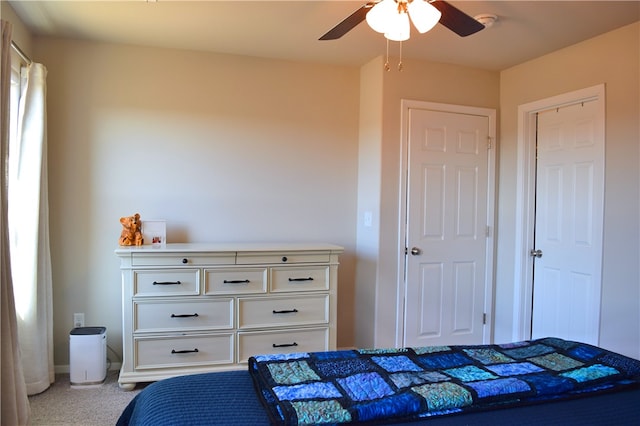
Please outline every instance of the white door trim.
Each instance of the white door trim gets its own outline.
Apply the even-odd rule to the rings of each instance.
[[[533,276],[533,263],[529,252],[533,247],[534,234],[535,170],[536,118],[536,113],[546,110],[591,100],[599,100],[598,118],[604,124],[605,110],[605,84],[595,86],[524,104],[518,107],[517,171],[516,196],[515,252],[514,275],[514,310],[512,336],[513,341],[525,340],[531,338],[531,329],[533,290],[532,286]]]
[[[409,114],[409,109],[419,109],[464,114],[487,117],[489,121],[489,132],[491,147],[488,152],[487,227],[486,273],[485,277],[487,285],[484,299],[484,308],[487,315],[486,322],[483,333],[483,341],[488,344],[493,338],[493,328],[494,268],[495,234],[495,193],[496,185],[495,170],[497,145],[496,132],[496,109],[401,99],[401,114],[400,191],[398,234],[398,265],[396,311],[396,328],[395,343],[396,347],[404,346],[404,325],[405,275],[406,271],[405,260],[407,205],[407,197]]]

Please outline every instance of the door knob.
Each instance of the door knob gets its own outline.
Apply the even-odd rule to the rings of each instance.
[[[538,249],[539,250],[532,249],[530,252],[530,254],[531,256],[539,258],[542,257],[543,253],[542,250]]]
[[[418,255],[420,255],[422,253],[421,249],[417,247],[412,247],[410,253],[415,256]]]

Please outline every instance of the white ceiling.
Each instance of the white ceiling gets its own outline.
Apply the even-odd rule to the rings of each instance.
[[[377,56],[385,54],[386,46],[383,36],[373,31],[364,22],[339,40],[319,41],[319,37],[366,2],[333,0],[271,1],[205,1],[167,0],[95,1],[77,0],[53,1],[9,0],[15,11],[34,34],[149,46],[156,46],[291,60],[351,65],[362,65]],[[492,70],[500,70],[640,20],[640,0],[618,1],[452,1],[451,4],[472,16],[485,13],[498,15],[499,21],[493,26],[463,39],[440,24],[426,34],[413,33],[410,40],[402,44],[402,57],[457,64]],[[399,43],[390,43],[390,55],[398,56]]]

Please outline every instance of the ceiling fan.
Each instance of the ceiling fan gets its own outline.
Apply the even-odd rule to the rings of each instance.
[[[484,25],[444,0],[394,0],[400,6],[405,7],[413,1],[425,1],[429,3],[442,14],[438,22],[457,34],[462,37],[473,34],[485,28]],[[342,21],[322,36],[319,40],[334,40],[340,38],[365,20],[368,12],[381,1],[371,1],[365,4]]]

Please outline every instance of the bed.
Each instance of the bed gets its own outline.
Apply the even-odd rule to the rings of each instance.
[[[546,338],[500,345],[453,346],[276,354],[250,357],[247,370],[199,374],[166,379],[149,385],[134,398],[119,418],[117,425],[257,425],[330,424],[353,423],[361,424],[496,425],[555,425],[640,424],[640,361],[595,346],[554,338]]]

